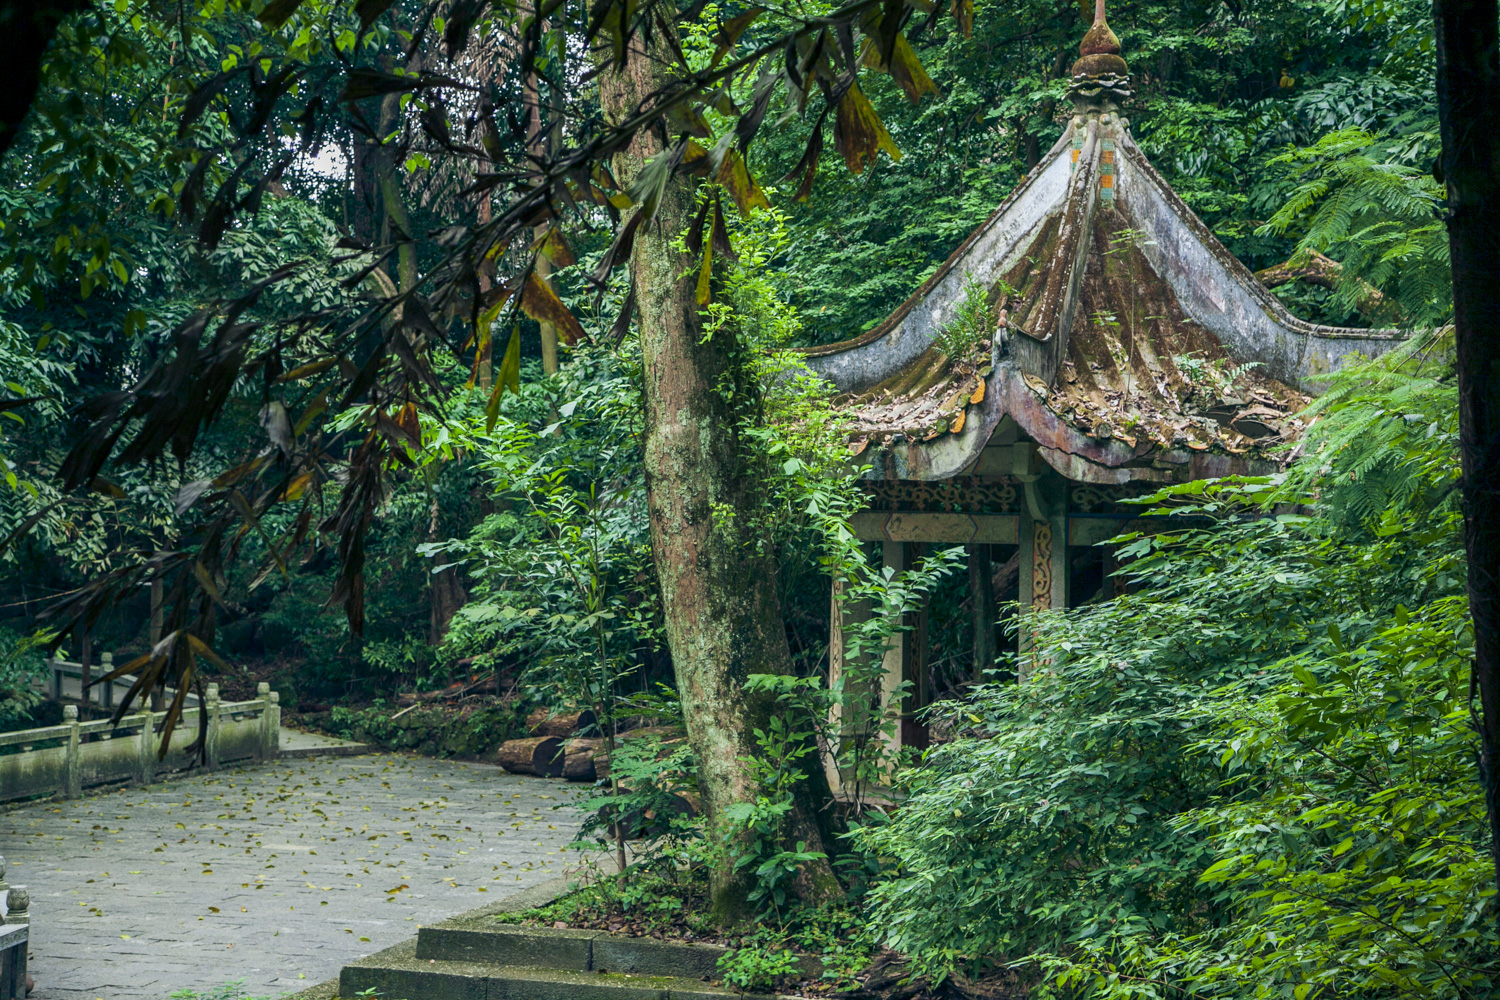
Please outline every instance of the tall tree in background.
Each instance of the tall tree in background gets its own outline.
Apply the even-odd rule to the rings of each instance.
[[[1460,436],[1469,594],[1476,643],[1470,688],[1479,698],[1480,774],[1486,796],[1492,848],[1500,887],[1500,172],[1500,11],[1495,0],[1435,0],[1437,84],[1442,140],[1439,178],[1446,184],[1454,296],[1454,316],[1460,408]]]
[[[747,385],[750,348],[724,329],[707,334],[696,294],[698,262],[675,246],[698,212],[698,182],[683,173],[663,180],[654,216],[637,228],[629,264],[643,359],[646,420],[644,460],[653,553],[678,689],[710,819],[725,824],[731,805],[756,801],[758,790],[744,759],[756,755],[755,730],[768,728],[774,697],[744,690],[750,674],[790,674],[791,661],[777,586],[777,568],[762,539],[756,538],[764,496],[741,435]],[[665,16],[656,32],[636,36],[620,64],[599,78],[605,113],[618,121],[643,105],[669,81],[675,43]],[[730,862],[712,874],[715,915],[727,923],[748,916],[748,873]],[[786,843],[800,842],[809,853],[824,851],[816,810],[822,804],[803,781],[800,799],[787,818]],[[614,161],[621,184],[631,186],[663,144],[651,131],[642,131]],[[805,898],[818,899],[839,889],[826,858],[803,863],[795,888]],[[822,777],[819,768],[808,768],[812,781]]]

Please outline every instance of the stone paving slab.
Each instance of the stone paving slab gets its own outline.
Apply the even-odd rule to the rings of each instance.
[[[496,767],[387,754],[288,760],[60,802],[41,802],[0,813],[0,852],[8,859],[11,882],[29,885],[31,891],[33,1000],[163,999],[181,988],[204,989],[242,978],[251,996],[277,996],[330,979],[346,963],[412,938],[418,928],[555,877],[582,857],[566,848],[581,816],[569,805],[587,792],[578,785],[508,774]]]

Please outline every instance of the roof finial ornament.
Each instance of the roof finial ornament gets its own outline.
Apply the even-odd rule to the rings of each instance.
[[[1080,44],[1080,57],[1072,66],[1069,93],[1079,113],[1117,111],[1120,103],[1130,96],[1128,67],[1121,55],[1121,46],[1118,38],[1107,23],[1104,0],[1095,0],[1095,15],[1093,23]]]

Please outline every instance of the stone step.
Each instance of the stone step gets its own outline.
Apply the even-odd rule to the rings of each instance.
[[[688,977],[501,964],[487,961],[418,958],[416,943],[410,941],[346,965],[340,975],[339,996],[352,997],[370,989],[388,1000],[730,1000],[778,1000],[771,995],[743,994]],[[548,960],[561,961],[556,950]]]
[[[709,944],[666,942],[648,938],[623,937],[601,931],[565,930],[494,924],[488,927],[454,926],[458,922],[419,929],[415,957],[426,960],[474,962],[576,971],[675,976],[691,979],[721,979],[717,963],[730,949]]]

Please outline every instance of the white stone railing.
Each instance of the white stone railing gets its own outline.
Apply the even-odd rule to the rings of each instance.
[[[12,886],[6,880],[6,867],[4,858],[0,855],[0,906],[4,907],[0,919],[0,1000],[24,1000],[26,992],[30,914],[29,910],[30,896],[25,886]]]
[[[47,660],[48,677],[37,681],[34,688],[46,691],[53,700],[73,699],[81,701],[86,700],[109,710],[132,689],[137,679],[135,675],[125,674],[108,684],[93,683],[85,692],[82,682],[83,667],[81,663],[52,658]],[[92,678],[103,678],[115,669],[114,658],[112,652],[103,652],[98,663],[92,667]],[[197,706],[198,696],[189,692],[184,699],[187,706]],[[169,688],[163,692],[168,702],[176,693]]]
[[[226,764],[243,761],[260,762],[275,759],[279,745],[280,711],[278,695],[262,682],[256,700],[221,703],[216,683],[207,685],[205,705],[184,708],[164,754],[160,752],[159,731],[167,713],[144,711],[124,717],[117,727],[108,719],[79,723],[77,706],[65,705],[63,725],[0,734],[0,801],[49,797],[75,798],[88,788],[129,783],[147,785],[160,776],[201,765],[212,771]],[[200,717],[207,714],[204,754],[187,749],[199,739]]]

